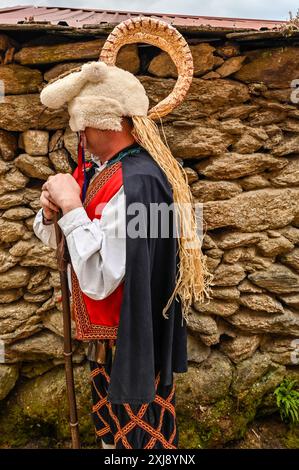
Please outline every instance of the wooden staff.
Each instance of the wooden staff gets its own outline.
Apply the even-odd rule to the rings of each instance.
[[[80,444],[79,431],[76,401],[73,370],[72,353],[71,322],[71,315],[69,291],[67,275],[68,253],[66,241],[64,236],[58,224],[58,216],[56,212],[54,215],[54,222],[57,248],[56,253],[60,278],[62,296],[63,316],[64,344],[64,359],[65,363],[66,385],[68,403],[69,409],[70,429],[73,449],[80,449]]]

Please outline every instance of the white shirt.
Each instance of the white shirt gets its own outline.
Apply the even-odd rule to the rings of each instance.
[[[60,218],[58,223],[66,239],[73,268],[77,276],[81,290],[89,297],[96,300],[104,299],[112,293],[124,279],[126,256],[126,222],[125,218],[126,214],[125,197],[123,185],[119,190],[103,208],[101,218],[91,220],[83,207],[73,209]],[[43,224],[41,208],[36,215],[33,226],[34,233],[43,243],[56,249],[56,241],[54,224],[47,225]],[[106,162],[97,168],[94,177],[106,167]],[[69,286],[71,289],[70,267],[68,265],[68,276]]]

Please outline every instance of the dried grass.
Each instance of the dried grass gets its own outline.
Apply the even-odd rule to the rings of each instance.
[[[206,259],[201,250],[201,242],[198,236],[196,228],[196,218],[193,203],[193,199],[188,182],[186,174],[182,167],[173,156],[168,146],[164,144],[160,136],[158,127],[154,121],[148,117],[138,116],[132,116],[134,127],[132,133],[140,145],[144,147],[158,164],[164,172],[171,186],[176,210],[176,219],[178,231],[178,243],[179,263],[175,288],[172,294],[163,310],[163,315],[167,318],[166,313],[174,298],[178,295],[181,301],[183,316],[188,324],[191,305],[195,302],[202,302],[206,297],[210,298],[212,275],[208,270],[206,263]]]

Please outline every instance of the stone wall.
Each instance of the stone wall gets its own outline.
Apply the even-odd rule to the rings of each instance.
[[[213,298],[204,304],[194,305],[189,330],[189,372],[177,375],[177,406],[182,448],[215,447],[242,436],[248,424],[258,415],[275,412],[273,391],[286,375],[299,377],[299,367],[294,364],[296,342],[299,332],[299,109],[291,98],[291,80],[299,77],[299,50],[295,46],[257,48],[254,42],[243,51],[237,43],[220,40],[215,46],[202,38],[191,44],[195,68],[195,77],[185,102],[163,121],[164,131],[174,156],[183,160],[195,200],[204,204],[204,247],[210,271],[214,274]],[[44,245],[33,235],[32,223],[39,206],[40,189],[43,181],[56,172],[70,172],[75,165],[77,141],[69,128],[66,108],[56,111],[46,109],[39,101],[39,92],[48,80],[79,63],[97,58],[104,39],[74,40],[61,37],[54,42],[47,35],[18,43],[14,37],[2,34],[0,38],[0,54],[8,58],[7,50],[13,50],[5,64],[0,65],[0,80],[4,80],[6,96],[0,107],[0,334],[5,349],[5,363],[0,364],[0,411],[1,445],[23,446],[32,438],[43,438],[46,446],[54,440],[68,438],[62,348],[62,321],[59,282],[54,251]],[[153,104],[162,99],[175,85],[176,71],[168,56],[152,48],[132,45],[120,50],[118,65],[138,75],[145,87]],[[82,343],[75,342],[75,369],[82,439],[85,446],[95,443],[90,417],[90,394],[85,353]]]

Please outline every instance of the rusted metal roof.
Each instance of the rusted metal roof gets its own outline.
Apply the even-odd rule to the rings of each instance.
[[[237,30],[268,30],[277,27],[287,22],[280,20],[254,19],[224,17],[202,16],[198,16],[174,14],[151,13],[124,11],[101,10],[95,9],[77,9],[73,8],[34,6],[30,5],[9,7],[0,9],[0,25],[12,25],[23,24],[28,22],[32,24],[42,22],[52,25],[68,26],[77,28],[88,27],[95,25],[102,26],[110,24],[116,24],[124,20],[141,15],[156,17],[168,22],[175,26],[188,28],[205,27],[216,29]]]

